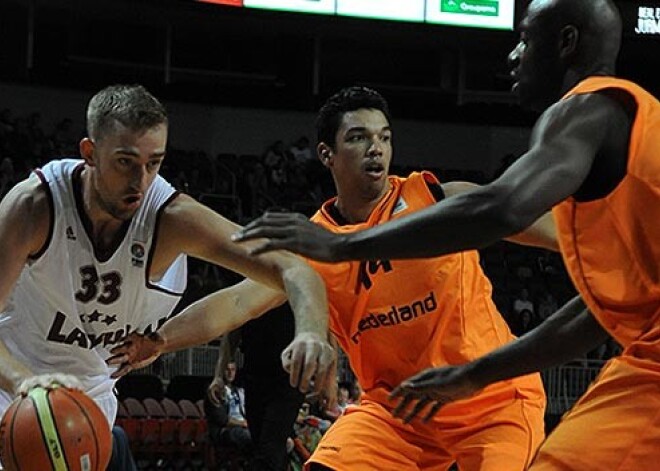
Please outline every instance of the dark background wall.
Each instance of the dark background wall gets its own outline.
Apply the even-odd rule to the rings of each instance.
[[[216,152],[257,153],[278,137],[290,141],[303,134],[313,138],[312,115],[325,98],[342,86],[360,84],[375,87],[389,99],[396,122],[397,156],[403,163],[436,164],[440,155],[447,167],[481,168],[490,174],[505,154],[522,152],[534,117],[518,108],[510,95],[506,56],[517,40],[516,32],[485,30],[253,10],[203,4],[187,0],[1,0],[0,13],[0,107],[11,107],[18,114],[39,110],[47,121],[70,117],[81,129],[85,102],[100,87],[117,82],[141,82],[167,103],[173,117],[172,142],[180,147]],[[660,85],[654,72],[660,64],[659,37],[635,37],[632,33],[638,2],[619,2],[627,25],[618,72],[657,93]],[[516,0],[518,18],[525,2]]]

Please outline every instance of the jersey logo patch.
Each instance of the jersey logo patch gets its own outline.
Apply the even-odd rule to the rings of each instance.
[[[394,215],[402,211],[407,210],[408,206],[404,198],[400,197],[394,207],[392,211],[392,215]]]
[[[77,239],[75,235],[71,226],[68,226],[66,229],[66,236],[68,240],[77,240]]]
[[[144,245],[138,242],[134,242],[131,247],[132,261],[133,266],[139,267],[143,267],[144,263],[145,250]]]

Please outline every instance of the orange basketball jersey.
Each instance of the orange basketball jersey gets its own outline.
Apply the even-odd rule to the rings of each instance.
[[[565,97],[611,88],[626,90],[637,102],[637,111],[631,134],[626,175],[616,188],[604,198],[582,203],[570,198],[556,206],[553,210],[563,256],[572,279],[589,308],[608,332],[625,347],[635,340],[649,341],[657,347],[660,337],[660,103],[643,89],[629,81],[608,77],[594,77],[584,80],[569,92]]]
[[[355,261],[332,264],[309,261],[322,276],[327,286],[330,309],[330,328],[349,357],[352,368],[366,393],[374,389],[390,391],[402,381],[428,367],[464,363],[481,356],[514,338],[491,300],[492,286],[482,271],[477,251],[467,251],[430,259],[400,260]],[[438,184],[437,179],[429,172],[411,174],[408,178],[389,176],[391,188],[374,209],[366,222],[352,225],[341,225],[332,218],[330,208],[335,202],[334,198],[326,202],[312,218],[314,222],[336,233],[359,231],[402,217],[436,203],[427,183]],[[514,380],[531,387],[536,397],[543,397],[537,377],[526,377]],[[512,386],[510,382],[492,386],[488,390],[494,392]]]

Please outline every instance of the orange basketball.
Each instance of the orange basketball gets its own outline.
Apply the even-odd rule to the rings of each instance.
[[[18,397],[6,411],[0,423],[0,462],[6,471],[105,471],[111,455],[112,446],[111,432],[105,415],[96,403],[82,391],[60,387],[48,388],[34,388],[26,396]]]

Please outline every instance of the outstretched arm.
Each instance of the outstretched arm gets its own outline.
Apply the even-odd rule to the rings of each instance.
[[[197,301],[186,308],[180,313],[167,321],[158,331],[163,340],[160,353],[166,353],[191,347],[196,345],[205,344],[218,337],[235,330],[246,322],[259,316],[271,309],[280,305],[287,299],[283,292],[270,289],[251,280],[247,279],[240,283],[211,294]]]
[[[547,110],[539,120],[533,132],[530,150],[508,169],[502,176],[492,183],[446,199],[426,209],[364,231],[345,234],[332,234],[321,229],[307,228],[294,231],[287,229],[295,220],[282,215],[268,214],[249,224],[235,235],[235,240],[242,241],[264,237],[269,238],[254,249],[255,254],[278,249],[287,249],[314,259],[332,261],[387,258],[391,259],[428,257],[483,247],[498,240],[520,233],[546,213],[556,204],[574,194],[581,186],[589,174],[594,159],[611,130],[613,113],[625,113],[620,106],[609,98],[597,94],[575,96],[557,103]]]
[[[236,346],[229,347],[228,338],[237,339],[238,328],[247,322],[282,304],[287,299],[283,292],[267,288],[249,279],[206,296],[185,308],[181,313],[170,319],[156,332],[147,336],[136,333],[131,334],[126,340],[111,349],[111,356],[106,363],[119,367],[111,376],[115,378],[120,377],[135,369],[142,368],[150,364],[163,354],[207,343],[220,336],[224,335],[221,354],[218,364],[223,369]],[[315,389],[319,392],[336,373],[336,354],[332,345],[329,351],[318,352],[318,340],[315,334],[301,330],[282,353],[282,365],[290,373],[291,385],[306,392],[313,378]],[[325,361],[329,365],[323,371],[315,364],[308,366],[306,362],[312,363],[315,358],[320,363]],[[298,325],[303,325],[307,322],[305,316],[298,313]],[[327,354],[329,358],[317,358]]]
[[[531,225],[521,232],[510,236],[505,240],[522,245],[537,247],[558,252],[559,248],[554,221],[551,212],[546,212]],[[474,183],[462,181],[454,181],[441,184],[445,197],[449,197],[475,190],[481,186]]]
[[[206,320],[214,330],[211,338],[248,320],[283,301],[285,295],[288,299],[294,314],[296,334],[293,341],[285,351],[288,355],[284,365],[290,373],[291,384],[306,390],[313,376],[325,377],[333,356],[333,350],[327,340],[328,308],[325,287],[319,275],[301,258],[286,252],[279,252],[256,257],[250,254],[248,248],[232,243],[230,237],[239,227],[186,195],[179,195],[164,211],[158,231],[158,242],[150,275],[159,274],[182,252],[194,257],[228,268],[270,288],[265,292],[254,293],[254,285],[241,285],[216,297],[206,297],[199,305],[192,307],[197,313],[193,318],[200,321],[212,308],[214,317],[231,316],[223,319]],[[194,325],[183,330],[189,335],[192,328],[197,341],[209,338],[210,332],[203,332]],[[171,341],[172,348],[180,348],[183,337],[177,334]],[[162,335],[176,335],[169,327]],[[172,320],[179,323],[189,322],[187,317],[182,320]]]
[[[177,315],[170,319],[154,334],[146,336],[135,333],[111,350],[112,356],[107,360],[108,364],[120,367],[112,376],[119,377],[134,369],[145,367],[162,354],[171,352],[207,343],[216,338],[233,331],[248,321],[283,303],[286,298],[283,292],[267,288],[249,279],[247,279],[237,284],[208,295],[190,305]]]
[[[209,400],[218,408],[225,398],[225,386],[224,373],[230,361],[234,361],[235,352],[241,340],[241,333],[239,328],[224,335],[221,340],[220,350],[219,355],[214,372],[214,377],[208,388],[207,392]]]
[[[561,364],[580,356],[601,344],[608,338],[608,334],[586,308],[579,295],[568,303],[538,327],[519,338],[472,362],[462,365],[428,369],[406,380],[392,392],[391,399],[400,398],[400,402],[393,413],[396,417],[405,414],[405,420],[410,421],[429,405],[434,404],[424,418],[428,420],[443,404],[467,397],[493,383],[539,371]],[[406,412],[411,403],[416,403],[411,411]]]

